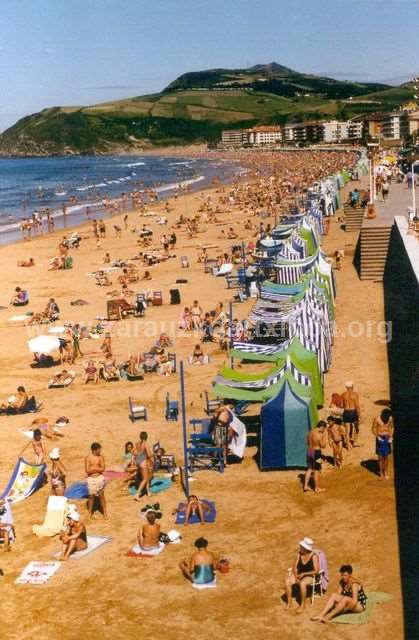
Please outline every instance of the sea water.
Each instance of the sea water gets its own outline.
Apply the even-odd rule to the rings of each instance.
[[[242,171],[236,164],[215,158],[208,159],[159,156],[79,156],[36,158],[0,158],[0,244],[11,243],[22,237],[20,231],[20,221],[31,217],[34,212],[49,209],[54,219],[55,227],[74,226],[87,220],[86,213],[87,206],[90,218],[104,216],[103,201],[120,197],[123,193],[128,194],[135,190],[140,191],[151,188],[159,194],[160,200],[176,192],[182,187],[194,190],[210,185],[212,180],[217,177],[226,182]],[[63,205],[66,209],[66,216],[63,215]]]

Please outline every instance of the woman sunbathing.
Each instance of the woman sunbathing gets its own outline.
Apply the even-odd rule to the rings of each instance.
[[[50,425],[47,417],[40,416],[32,421],[31,428],[35,429],[36,428],[41,430],[43,436],[49,439],[56,439],[59,437],[64,437],[64,434],[60,431],[58,427]]]
[[[87,535],[85,525],[81,522],[79,513],[73,510],[67,517],[68,524],[65,530],[61,532],[60,539],[62,542],[62,552],[58,560],[63,561],[68,560],[71,554],[77,551],[81,551],[87,549]]]
[[[86,384],[91,381],[97,384],[98,380],[98,369],[93,360],[90,360],[85,364],[84,369],[84,377],[83,381],[85,385]]]
[[[70,372],[64,368],[61,372],[53,376],[48,383],[48,387],[53,387],[68,386],[74,379],[74,373]]]
[[[194,350],[192,354],[192,364],[203,364],[205,355],[200,344],[196,344],[194,348]]]
[[[186,527],[189,523],[191,517],[195,515],[199,520],[201,525],[205,524],[205,513],[210,512],[210,507],[202,501],[195,495],[189,495],[187,503],[180,503],[177,509],[172,514],[181,513],[185,513],[185,519],[184,524]]]
[[[107,380],[119,378],[119,373],[115,361],[109,353],[105,360],[101,363],[103,376]]]

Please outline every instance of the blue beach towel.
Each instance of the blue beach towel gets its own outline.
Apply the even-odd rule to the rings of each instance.
[[[170,488],[172,484],[171,478],[153,478],[150,485],[150,489],[152,494],[157,494]],[[129,493],[134,496],[138,490],[133,486],[129,487]]]
[[[81,499],[88,498],[88,490],[86,482],[75,482],[66,490],[64,494],[66,498],[73,499]]]
[[[204,513],[204,519],[205,523],[214,523],[216,519],[216,510],[215,503],[209,500],[203,499],[202,503],[206,504],[210,509],[210,511]],[[182,511],[177,513],[175,523],[179,525],[184,525],[185,521],[185,515],[186,511]],[[189,520],[189,524],[196,524],[200,523],[200,519],[197,515],[193,514]]]

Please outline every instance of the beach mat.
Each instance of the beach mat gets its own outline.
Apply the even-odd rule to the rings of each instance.
[[[361,613],[353,613],[343,614],[333,619],[332,622],[342,624],[348,624],[359,625],[367,623],[370,619],[375,604],[378,604],[386,602],[392,599],[391,595],[384,592],[367,592],[367,602],[365,610]]]
[[[142,558],[150,558],[154,557],[158,555],[163,551],[165,547],[164,543],[160,542],[158,548],[150,550],[146,550],[142,549],[139,545],[136,545],[129,550],[126,555],[129,557]]]
[[[19,576],[15,581],[15,584],[43,584],[48,581],[51,576],[54,575],[61,565],[61,562],[43,562],[31,561],[23,570]]]
[[[111,540],[111,537],[103,536],[91,536],[87,535],[87,548],[81,551],[77,551],[70,555],[70,560],[77,560],[82,558],[94,551]],[[59,552],[54,553],[54,558],[60,557],[62,551],[57,551]]]
[[[157,494],[161,492],[166,490],[172,486],[172,480],[169,478],[153,478],[150,485],[150,490],[152,494]],[[128,488],[131,495],[134,495],[139,491],[133,486]]]
[[[116,479],[125,479],[128,475],[125,471],[113,469],[109,469],[104,471],[103,474],[106,480],[111,481],[109,480]]]
[[[214,523],[216,519],[216,510],[215,503],[211,501],[203,499],[202,503],[206,504],[210,509],[210,511],[204,513],[204,523]],[[186,511],[182,511],[177,513],[176,517],[175,524],[181,525],[185,525],[185,517]],[[189,520],[189,524],[197,524],[201,522],[197,515],[193,514]],[[181,504],[186,504],[184,503],[178,503]]]

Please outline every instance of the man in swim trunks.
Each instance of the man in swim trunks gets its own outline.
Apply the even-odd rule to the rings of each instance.
[[[326,490],[319,487],[319,472],[321,471],[322,455],[322,451],[327,445],[326,422],[320,421],[315,428],[310,431],[307,436],[307,468],[304,481],[304,490],[305,492],[310,490],[309,482],[310,484],[311,475],[313,475],[314,485],[314,491],[318,493]]]
[[[108,518],[107,513],[105,495],[104,496],[105,480],[103,473],[105,470],[105,461],[101,451],[101,445],[94,441],[91,446],[91,454],[85,457],[85,469],[87,477],[88,495],[89,493],[88,503],[89,518],[92,518],[94,508],[95,498],[98,498],[104,519]]]
[[[184,559],[179,565],[183,574],[187,579],[196,584],[207,584],[215,581],[215,559],[213,554],[207,550],[208,542],[205,538],[198,538],[194,544],[197,550],[192,555],[189,561]]]
[[[344,384],[346,389],[342,396],[344,412],[342,417],[345,428],[345,440],[346,446],[349,450],[351,443],[353,447],[359,446],[357,444],[357,440],[359,433],[359,424],[361,416],[358,393],[354,392],[354,385],[352,381],[349,381]]]
[[[343,446],[346,433],[340,417],[328,416],[327,421],[328,426],[327,429],[329,444],[332,450],[334,462],[334,467],[341,468],[343,461]]]
[[[389,457],[392,452],[392,446],[394,430],[392,415],[390,409],[386,408],[381,412],[380,416],[374,419],[372,427],[372,432],[376,439],[376,454],[378,458],[379,468],[379,476],[380,480],[389,479],[388,469]]]

